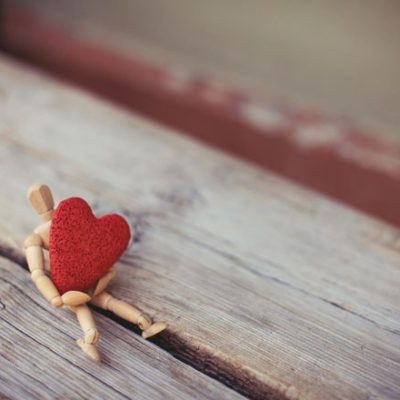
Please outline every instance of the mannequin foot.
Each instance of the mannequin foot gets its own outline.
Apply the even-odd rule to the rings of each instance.
[[[76,342],[81,349],[92,359],[96,362],[100,362],[101,358],[99,353],[95,345],[93,344],[85,343],[83,339],[78,339]]]
[[[154,323],[142,332],[142,337],[146,339],[151,337],[161,332],[167,328],[168,326],[166,323],[162,322],[157,322],[155,323]]]

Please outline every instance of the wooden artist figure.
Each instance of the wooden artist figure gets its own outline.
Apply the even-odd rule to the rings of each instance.
[[[129,244],[130,234],[129,225],[121,216],[114,214],[97,219],[86,202],[79,198],[70,198],[62,201],[55,211],[53,198],[50,189],[45,185],[32,185],[28,191],[28,200],[41,218],[42,222],[24,242],[27,261],[32,278],[42,296],[55,307],[67,307],[75,313],[83,332],[83,337],[76,342],[84,352],[96,361],[100,361],[100,356],[96,346],[99,338],[92,312],[86,303],[90,303],[105,310],[109,310],[119,317],[136,325],[142,330],[142,337],[148,338],[164,330],[167,326],[164,322],[153,323],[148,316],[133,306],[112,296],[106,290],[110,282],[117,275],[113,265]],[[50,276],[46,274],[44,249],[49,251]]]

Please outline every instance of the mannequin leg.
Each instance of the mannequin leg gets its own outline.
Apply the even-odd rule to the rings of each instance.
[[[112,312],[121,318],[138,326],[143,331],[141,335],[145,338],[151,337],[165,329],[167,326],[165,323],[161,322],[153,324],[149,316],[148,316],[135,307],[121,300],[115,298],[108,293],[102,292],[91,300],[91,303],[101,308]]]
[[[92,313],[87,305],[81,305],[79,306],[69,308],[74,311],[80,324],[82,330],[84,335],[83,339],[78,339],[77,343],[82,350],[90,357],[97,362],[101,361],[100,360],[100,356],[96,347],[96,343],[98,342],[99,336],[98,332],[96,328]]]

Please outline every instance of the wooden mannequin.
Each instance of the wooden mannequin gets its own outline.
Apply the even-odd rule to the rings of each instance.
[[[96,361],[100,362],[100,356],[96,347],[99,337],[91,310],[87,305],[89,302],[105,310],[109,310],[121,318],[138,325],[144,338],[148,338],[164,330],[167,326],[164,322],[153,323],[149,317],[133,306],[121,300],[115,298],[104,290],[117,273],[112,265],[107,273],[97,281],[94,285],[84,292],[78,291],[68,291],[61,296],[53,282],[47,275],[45,269],[44,250],[48,250],[49,244],[49,231],[54,205],[53,197],[49,188],[45,185],[33,185],[28,190],[28,200],[39,215],[42,222],[24,242],[24,246],[31,277],[42,296],[54,307],[66,306],[75,313],[79,322],[84,335],[82,339],[77,340],[77,343],[83,351]]]

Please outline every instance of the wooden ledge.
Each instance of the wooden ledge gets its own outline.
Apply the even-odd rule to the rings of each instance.
[[[156,319],[164,320],[170,325],[170,334],[160,344],[181,359],[250,398],[273,398],[311,400],[345,399],[365,400],[369,398],[395,399],[400,397],[400,358],[399,231],[264,172],[119,109],[77,90],[50,80],[47,76],[1,57],[0,68],[0,154],[2,162],[2,195],[0,199],[0,237],[11,238],[20,245],[37,221],[25,197],[26,188],[34,181],[46,182],[52,188],[56,201],[69,196],[82,196],[100,213],[113,210],[126,216],[136,231],[136,241],[116,267],[118,274],[111,293],[135,304]],[[143,352],[150,369],[145,378],[137,368],[137,337],[117,324],[99,316],[99,331],[105,338],[101,350],[106,352],[108,361],[100,370],[85,361],[73,341],[79,334],[75,322],[40,302],[30,301],[36,294],[32,285],[14,287],[14,266],[5,264],[0,275],[1,302],[7,301],[12,314],[1,311],[3,326],[17,326],[6,342],[7,373],[0,371],[3,383],[7,376],[17,387],[21,380],[21,371],[33,362],[32,350],[28,351],[34,340],[46,348],[34,354],[52,358],[55,351],[65,367],[58,386],[48,386],[49,372],[39,365],[41,374],[37,376],[43,390],[61,395],[80,366],[89,381],[102,376],[101,390],[118,392],[127,397],[158,390],[173,399],[174,385],[182,385],[175,397],[203,398],[202,377],[195,371],[196,380],[169,357],[154,351],[151,344],[144,344]],[[140,389],[127,393],[127,378],[142,375]],[[34,327],[21,348],[28,313],[40,326]],[[36,390],[38,382],[25,378],[23,390]],[[216,386],[208,391],[208,397],[229,397],[232,392],[215,395]],[[0,331],[9,336],[9,328]],[[51,327],[40,333],[44,325]]]

